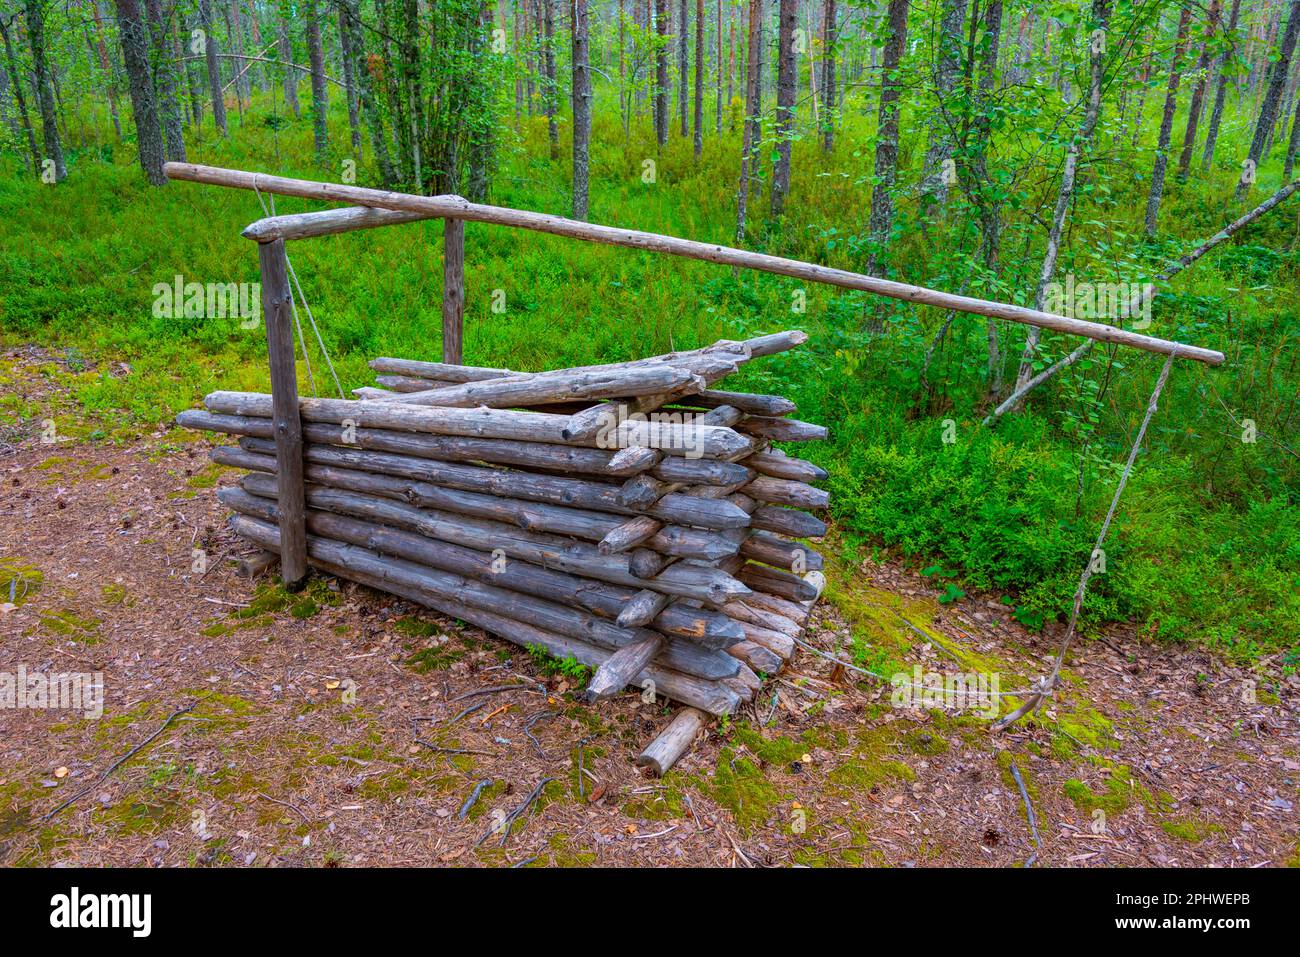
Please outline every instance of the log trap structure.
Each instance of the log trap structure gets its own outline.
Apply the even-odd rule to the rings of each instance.
[[[214,462],[248,470],[239,485],[218,490],[237,536],[278,556],[285,587],[299,587],[309,566],[410,600],[522,646],[539,648],[595,669],[585,696],[593,702],[632,686],[686,705],[638,759],[662,775],[690,745],[707,716],[733,714],[791,659],[824,584],[822,555],[804,543],[826,532],[824,470],[772,445],[822,440],[827,429],[791,418],[796,406],[785,397],[722,391],[713,387],[744,364],[800,346],[808,336],[794,330],[625,362],[533,373],[463,365],[464,223],[483,222],[754,269],[1047,328],[1218,365],[1222,354],[1107,326],[747,251],[470,202],[455,196],[420,196],[171,162],[169,178],[351,204],[342,208],[261,218],[242,233],[258,244],[272,393],[215,392],[176,419],[181,426],[238,436],[238,443],[213,450]],[[434,218],[445,221],[442,361],[375,357],[376,386],[354,390],[355,400],[298,396],[294,328],[302,341],[285,246],[289,241]]]

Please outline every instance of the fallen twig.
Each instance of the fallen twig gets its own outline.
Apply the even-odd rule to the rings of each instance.
[[[494,783],[492,779],[482,779],[475,787],[461,808],[458,814],[458,819],[464,819],[477,801],[484,789],[490,786]]]
[[[1041,842],[1036,823],[1035,813],[1020,772],[1014,761],[1009,763],[1012,775],[1020,791],[1023,800],[1036,848],[1035,852],[1027,861],[1025,867],[1031,867],[1041,851]]]

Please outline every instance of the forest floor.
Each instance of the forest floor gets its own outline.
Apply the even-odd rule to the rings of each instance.
[[[32,709],[0,711],[0,865],[218,866],[480,865],[579,866],[989,865],[994,866],[1261,866],[1299,863],[1300,680],[1267,658],[1243,670],[1190,645],[1156,644],[1120,627],[1079,643],[1067,663],[1064,686],[1041,714],[996,737],[979,715],[892,707],[889,690],[804,649],[747,711],[719,724],[661,781],[635,765],[634,758],[674,711],[628,692],[591,708],[575,702],[582,682],[510,645],[381,593],[317,576],[297,595],[234,574],[240,549],[211,490],[236,476],[207,462],[208,439],[163,425],[135,436],[81,410],[58,382],[58,358],[32,346],[0,354],[0,383],[27,423],[0,435],[0,671],[103,672],[106,695],[103,717]],[[1027,632],[990,596],[939,605],[932,584],[901,564],[867,563],[851,569],[837,564],[807,640],[830,655],[885,649],[895,670],[996,672],[1007,690],[1044,675],[1060,631]],[[508,832],[497,823],[548,779]],[[191,572],[194,548],[207,554],[207,572]],[[1038,846],[1013,765],[1032,807]]]

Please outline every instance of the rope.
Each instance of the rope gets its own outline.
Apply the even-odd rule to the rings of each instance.
[[[311,389],[314,396],[319,396],[308,354],[305,337],[297,308],[297,299],[301,301],[322,356],[334,382],[340,398],[346,398],[338,376],[293,266],[292,262],[286,250],[285,254],[286,266],[296,292],[296,297],[291,293],[291,309]],[[258,174],[254,174],[253,187],[264,214],[270,216],[275,215],[275,205],[274,194],[271,194],[269,209],[257,184]]]

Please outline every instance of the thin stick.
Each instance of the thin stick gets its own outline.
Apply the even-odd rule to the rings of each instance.
[[[41,821],[47,821],[72,804],[85,794],[108,778],[116,770],[162,734],[178,716],[191,712],[201,702],[211,696],[210,694],[198,699],[187,706],[172,712],[154,732],[117,760],[95,780],[44,816]]]
[[[1013,777],[1020,791],[1024,804],[1036,847],[1034,854],[1028,859],[1025,866],[1031,868],[1041,851],[1041,842],[1036,822],[1036,816],[1020,772],[1016,764],[1011,761],[1010,768]]]
[[[1094,557],[1102,548],[1149,425],[1157,409],[1159,397],[1169,377],[1175,355],[1170,353],[1163,367],[1152,392],[1146,412],[1132,447],[1095,545],[1087,560],[1077,588],[1068,627],[1057,653],[1051,674],[1040,685],[1037,691],[1019,708],[992,726],[992,731],[1001,731],[1037,708],[1044,698],[1054,690],[1066,652],[1073,638],[1089,580],[1093,572]]]

